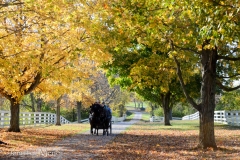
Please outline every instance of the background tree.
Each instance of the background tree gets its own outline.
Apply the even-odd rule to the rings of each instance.
[[[220,96],[219,101],[216,106],[216,109],[219,110],[240,110],[240,90],[235,90],[237,91],[227,92],[222,92],[224,93]]]
[[[121,48],[115,49],[111,51],[113,58],[113,60],[103,66],[109,70],[108,76],[111,76],[110,81],[112,83],[120,84],[122,88],[123,87],[136,92],[140,95],[146,100],[157,104],[163,108],[164,112],[164,125],[170,125],[171,113],[173,105],[177,103],[179,99],[184,96],[180,89],[179,91],[180,85],[176,79],[177,77],[174,71],[173,62],[172,60],[167,63],[165,59],[169,56],[164,57],[161,52],[153,53],[151,49],[139,44],[131,47],[126,46]],[[193,91],[192,93],[195,97],[199,94],[194,94],[194,90],[198,87],[191,82],[191,87],[189,87],[188,91]],[[187,79],[188,83],[193,81],[193,79],[196,80],[194,77]],[[194,84],[199,84],[198,82]]]

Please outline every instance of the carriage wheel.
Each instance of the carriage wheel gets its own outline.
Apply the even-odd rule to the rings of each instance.
[[[110,127],[109,125],[110,131],[110,135],[112,135],[112,124],[110,120]]]
[[[93,134],[93,129],[90,125],[90,134],[94,135]]]

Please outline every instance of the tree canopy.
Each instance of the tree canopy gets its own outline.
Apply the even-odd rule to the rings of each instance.
[[[8,131],[19,131],[18,117],[19,111],[19,103],[23,96],[33,91],[40,83],[42,89],[45,90],[51,85],[55,85],[55,87],[52,91],[61,91],[61,93],[70,89],[66,86],[63,92],[65,84],[70,84],[77,77],[82,79],[86,79],[89,72],[87,73],[85,64],[81,66],[78,64],[80,59],[93,59],[96,57],[94,52],[89,52],[90,48],[88,43],[89,36],[87,23],[90,18],[85,6],[86,5],[86,1],[45,0],[41,1],[23,0],[15,0],[11,1],[1,1],[0,6],[1,15],[0,28],[0,72],[0,93],[5,97],[11,101],[11,125]],[[52,95],[59,94],[56,92],[52,92]],[[62,87],[58,88],[58,84],[62,84]]]
[[[234,1],[227,0],[211,1],[210,0],[200,1],[195,0],[191,1],[186,1],[175,0],[171,1],[165,0],[148,0],[150,1],[140,0],[107,1],[101,0],[98,7],[102,9],[98,14],[99,18],[98,24],[100,26],[96,35],[104,35],[105,38],[97,37],[108,44],[107,46],[116,50],[125,46],[130,46],[133,40],[137,40],[138,43],[150,47],[154,53],[160,52],[164,53],[161,57],[170,56],[163,62],[168,63],[174,61],[177,69],[177,74],[181,84],[184,94],[191,105],[200,112],[200,126],[199,147],[204,148],[210,147],[217,148],[215,141],[214,128],[214,117],[216,85],[222,89],[229,91],[239,88],[239,86],[235,87],[231,85],[234,80],[239,80],[239,48],[240,27],[239,22],[240,17],[239,10],[239,4],[238,0]],[[194,73],[198,73],[202,76],[201,91],[201,101],[197,104],[187,91],[186,86],[186,80]]]

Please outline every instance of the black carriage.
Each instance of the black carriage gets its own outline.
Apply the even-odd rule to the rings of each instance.
[[[89,120],[90,124],[90,133],[98,135],[98,131],[99,129],[103,129],[103,135],[107,134],[108,136],[110,131],[110,134],[112,134],[112,127],[111,116],[108,115],[106,109],[105,111],[104,107],[99,104],[95,103],[90,108]],[[93,129],[95,129],[94,131],[93,133]]]
[[[112,132],[112,124],[110,120],[108,124],[109,125],[104,126],[103,122],[100,121],[98,124],[91,124],[90,122],[90,132],[91,134],[95,134],[98,135],[98,130],[101,129],[103,130],[103,135],[107,134],[108,137],[109,133],[111,136]],[[94,128],[94,132],[93,130]]]

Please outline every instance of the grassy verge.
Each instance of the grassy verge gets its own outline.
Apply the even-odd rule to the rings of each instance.
[[[5,142],[9,144],[7,145],[0,145],[0,148],[1,154],[8,153],[12,151],[16,151],[27,150],[27,149],[36,147],[41,146],[48,146],[57,141],[74,135],[81,132],[87,131],[89,128],[89,124],[65,124],[61,126],[50,125],[46,126],[29,127],[25,127],[21,128],[21,132],[20,133],[12,132],[6,132],[6,128],[1,128],[0,131],[1,132],[0,136],[0,140],[4,141]]]
[[[149,122],[150,120],[150,114],[146,112],[142,112],[142,120],[146,122]]]
[[[126,104],[126,106],[135,108],[135,104],[134,102],[130,102]],[[143,106],[145,109],[147,105],[147,103],[143,102]],[[136,107],[138,108],[138,104],[136,104],[137,106]],[[140,106],[141,108],[142,106],[142,105]]]
[[[219,124],[215,124],[215,132],[216,142],[220,150],[215,151],[211,148],[204,150],[195,149],[198,143],[199,125],[198,119],[197,121],[171,121],[172,126],[164,126],[163,123],[156,122],[152,123],[148,122],[140,122],[128,128],[126,132],[116,137],[113,142],[104,147],[104,149],[98,151],[98,155],[103,155],[96,158],[106,159],[114,159],[114,157],[118,157],[118,159],[182,159],[186,160],[191,159],[239,159],[236,157],[240,157],[240,136],[239,127],[230,127],[225,125]]]

